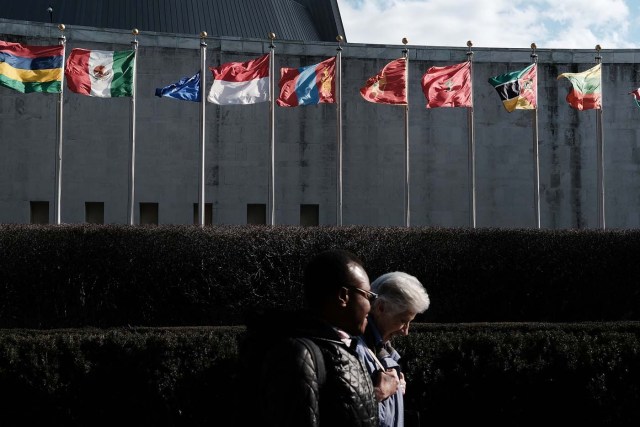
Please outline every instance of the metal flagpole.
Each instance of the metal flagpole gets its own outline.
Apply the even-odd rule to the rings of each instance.
[[[604,230],[606,228],[605,217],[605,199],[604,166],[604,146],[603,123],[603,112],[602,97],[601,99],[601,104],[599,109],[596,109],[596,122],[597,144],[597,160],[598,164],[597,169],[598,195],[598,227]],[[601,47],[599,44],[595,46],[596,54],[595,58],[596,64],[602,64],[602,56],[600,55]],[[602,92],[602,69],[600,72],[600,87]]]
[[[129,214],[129,225],[134,225],[134,211],[135,189],[135,148],[136,126],[136,102],[137,80],[137,58],[138,42],[137,37],[139,33],[138,29],[133,28],[132,33],[134,38],[131,44],[134,51],[134,61],[133,84],[131,103],[131,147],[130,164],[129,187],[128,214]]]
[[[537,228],[541,229],[540,208],[540,200],[539,195],[540,179],[539,156],[538,127],[538,102],[537,79],[536,77],[535,100],[536,105],[532,112],[533,116],[533,149],[534,171],[534,203],[535,219]],[[536,53],[536,44],[532,42],[531,47],[532,51],[531,56],[532,62],[536,64],[536,75],[537,76],[537,68],[538,56]]]
[[[408,91],[408,86],[405,88],[407,104],[405,105],[404,114],[405,145],[405,201],[404,209],[405,213],[405,226],[410,227],[410,163],[409,140],[409,114]],[[405,46],[402,51],[405,62],[405,81],[407,86],[409,81],[408,77],[409,67],[408,49],[406,46],[408,44],[408,40],[405,36],[402,40],[402,42]]]
[[[200,57],[201,61],[200,72],[200,170],[198,215],[200,227],[204,227],[205,223],[205,118],[206,102],[205,97],[206,75],[206,51],[207,45],[205,41],[207,34],[204,30],[200,34]]]
[[[336,38],[338,45],[336,59],[336,102],[337,106],[336,110],[337,118],[337,162],[336,169],[337,181],[336,185],[337,189],[336,202],[336,225],[340,227],[343,223],[342,220],[342,211],[343,207],[342,196],[342,169],[343,167],[342,138],[342,77],[341,56],[342,50],[341,44],[344,39],[340,34]]]
[[[275,182],[275,175],[274,171],[275,165],[275,96],[275,73],[274,54],[275,46],[273,42],[276,37],[275,33],[271,32],[268,36],[270,40],[269,73],[270,101],[269,121],[270,123],[270,169],[268,205],[268,224],[272,226],[275,224],[274,188]]]
[[[468,158],[469,191],[469,226],[476,229],[476,190],[475,167],[475,141],[473,113],[473,63],[472,61],[473,53],[471,49],[473,45],[472,41],[470,39],[467,43],[468,48],[467,57],[470,64],[471,86],[471,107],[467,108],[468,116],[468,133],[469,137]]]
[[[58,27],[61,32],[61,34],[58,39],[60,45],[64,47],[62,51],[63,69],[61,83],[61,88],[58,99],[57,112],[58,117],[57,125],[58,129],[56,153],[56,165],[55,169],[56,179],[56,185],[54,201],[55,220],[55,224],[61,224],[61,183],[62,161],[63,135],[63,123],[64,81],[65,59],[65,55],[66,37],[62,33],[65,29],[65,24],[59,24]]]

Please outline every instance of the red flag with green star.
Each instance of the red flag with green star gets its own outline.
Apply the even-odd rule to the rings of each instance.
[[[422,86],[424,94],[427,100],[426,108],[447,107],[471,107],[471,63],[467,61],[459,64],[445,67],[431,67],[422,78]]]

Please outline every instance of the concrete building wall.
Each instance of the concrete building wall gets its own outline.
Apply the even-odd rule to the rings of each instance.
[[[136,202],[158,202],[160,224],[192,224],[194,204],[198,200],[199,154],[199,104],[155,97],[153,91],[199,69],[199,39],[195,37],[143,33],[139,36],[136,169]],[[359,96],[359,88],[389,61],[401,56],[402,46],[348,44],[343,50],[344,224],[404,225],[404,128],[402,107],[367,103]],[[565,80],[555,80],[560,73],[583,71],[594,65],[594,51],[539,49],[539,129],[541,216],[543,228],[594,228],[598,226],[597,205],[595,111],[575,111],[564,100],[571,84]],[[523,68],[530,63],[530,50],[474,47],[474,117],[476,141],[477,223],[478,227],[534,227],[531,111],[505,112],[488,77]],[[466,48],[409,47],[411,225],[420,226],[465,227],[469,222],[467,109],[426,109],[419,81],[429,67],[449,65],[466,60]],[[84,202],[105,202],[104,223],[127,223],[130,99],[96,99],[65,91],[62,206],[62,223],[84,222]],[[206,130],[206,201],[213,204],[214,224],[245,224],[248,204],[267,203],[269,154],[268,103],[246,106],[207,105]],[[336,224],[336,109],[333,104],[292,108],[276,107],[275,192],[277,224],[299,224],[301,204],[319,204],[319,224]],[[29,223],[31,201],[48,201],[53,222],[57,95],[23,94],[0,87],[0,223]],[[634,228],[640,225],[640,146],[638,117],[640,112],[627,93],[640,84],[636,50],[602,50],[607,228]],[[276,69],[314,64],[336,53],[336,44],[276,41]],[[208,65],[247,60],[269,51],[267,40],[208,39]],[[75,47],[106,50],[127,50],[132,37],[124,31],[71,28],[66,31],[68,52]],[[0,39],[32,44],[56,44],[58,33],[54,26],[0,20]]]

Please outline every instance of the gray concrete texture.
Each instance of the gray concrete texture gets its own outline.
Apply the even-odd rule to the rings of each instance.
[[[139,37],[137,117],[136,202],[158,202],[160,224],[192,224],[193,205],[198,200],[199,154],[199,104],[155,97],[153,91],[199,69],[199,38],[187,36],[142,33]],[[348,44],[343,49],[344,224],[395,226],[404,225],[404,128],[402,107],[368,103],[360,97],[359,88],[389,61],[401,56],[402,46]],[[539,131],[541,220],[543,228],[597,228],[596,111],[575,111],[564,101],[571,85],[566,79],[556,80],[559,73],[584,71],[594,65],[595,51],[539,49]],[[530,62],[530,49],[497,49],[474,46],[474,103],[477,181],[477,227],[534,228],[532,133],[532,111],[506,112],[487,78],[526,67]],[[449,65],[466,60],[466,48],[409,46],[411,226],[468,227],[469,221],[467,109],[458,108],[426,109],[419,80],[429,67]],[[84,222],[84,202],[105,202],[105,223],[127,223],[130,110],[130,99],[96,99],[65,91],[62,208],[62,223]],[[269,160],[268,103],[245,106],[206,105],[206,201],[213,204],[214,224],[245,224],[248,203],[267,203]],[[300,224],[300,204],[319,204],[320,225],[332,225],[336,220],[336,106],[324,105],[275,109],[275,216],[277,224]],[[29,201],[48,201],[53,222],[57,95],[23,94],[0,87],[0,223],[29,223]],[[607,228],[637,228],[640,224],[640,141],[638,134],[640,112],[628,93],[640,83],[637,50],[602,50]],[[336,44],[276,41],[276,69],[314,64],[336,53]],[[128,50],[132,35],[121,31],[84,28],[67,29],[67,53],[74,47],[107,50]],[[268,51],[267,40],[208,39],[208,66],[231,61],[246,61]],[[0,39],[32,44],[56,44],[58,32],[54,26],[0,20]]]

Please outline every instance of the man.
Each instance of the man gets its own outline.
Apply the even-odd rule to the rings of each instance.
[[[378,427],[378,410],[370,377],[361,364],[355,351],[357,340],[350,337],[364,334],[371,300],[375,295],[370,290],[370,283],[361,261],[354,255],[345,251],[333,250],[319,254],[310,261],[304,272],[304,295],[306,310],[294,313],[286,312],[275,312],[260,316],[248,324],[246,341],[241,352],[242,370],[240,376],[245,398],[241,403],[241,424],[275,426],[365,426]]]

